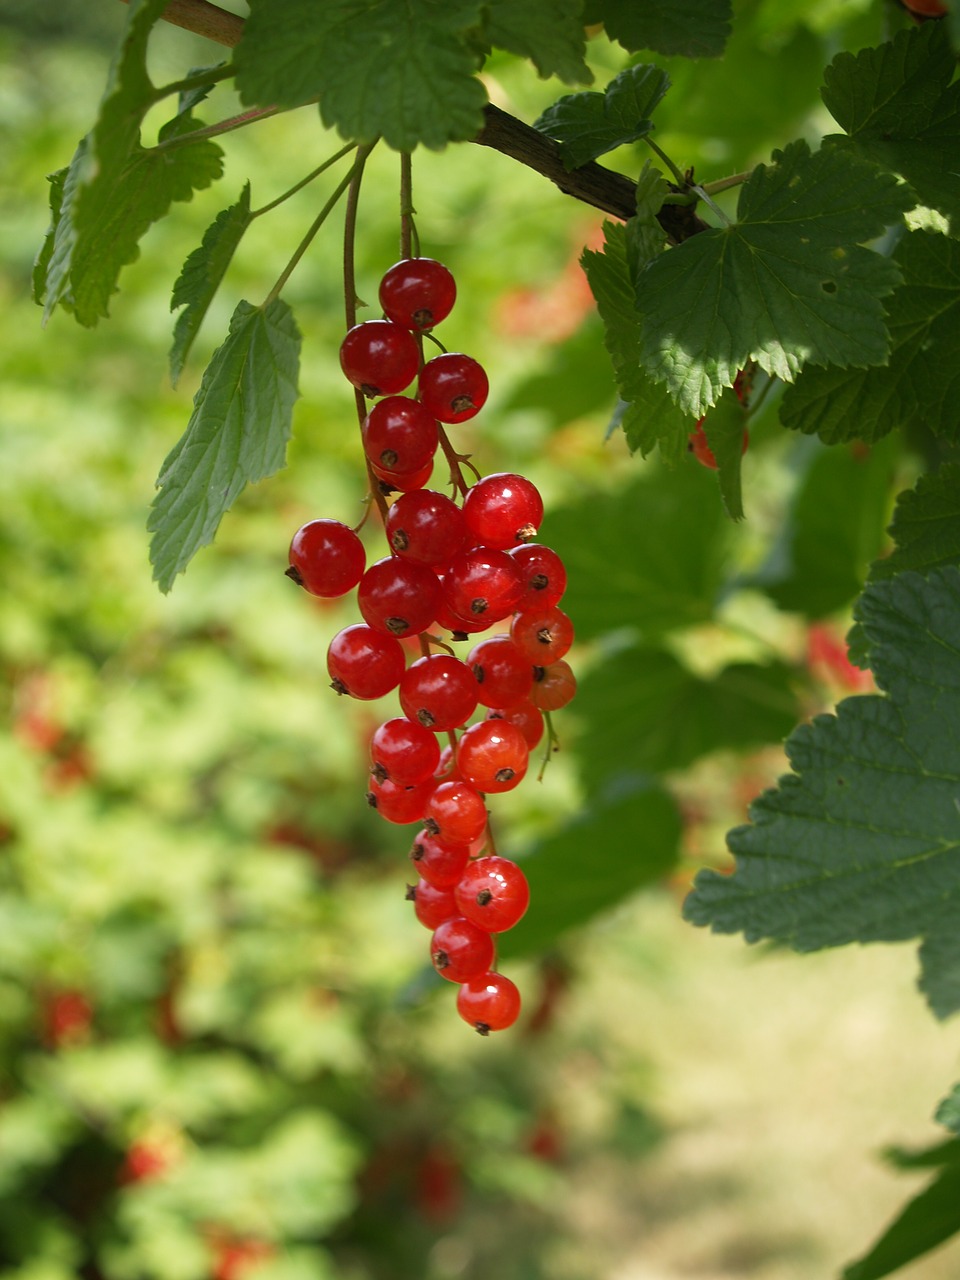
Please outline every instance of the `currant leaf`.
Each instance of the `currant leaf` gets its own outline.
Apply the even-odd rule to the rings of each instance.
[[[732,10],[729,0],[648,0],[640,6],[631,0],[588,0],[583,20],[588,23],[603,22],[608,35],[630,52],[649,48],[665,55],[679,55],[692,58],[721,56],[729,36]]]
[[[786,745],[793,772],[753,802],[750,825],[735,828],[727,837],[738,864],[732,877],[701,871],[684,908],[688,920],[720,932],[743,932],[749,942],[768,937],[802,952],[849,943],[922,939],[923,984],[931,1006],[940,1017],[960,1009],[954,971],[947,969],[945,985],[932,963],[940,940],[953,940],[960,892],[960,859],[957,855],[960,740],[956,731],[960,709],[960,571],[950,566],[924,577],[910,572],[866,586],[855,611],[868,638],[874,674],[881,694],[847,698],[832,715],[822,715],[795,730]]]
[[[171,309],[184,308],[176,320],[173,345],[169,356],[172,385],[176,385],[190,349],[236,249],[251,221],[250,206],[250,186],[247,182],[238,201],[220,213],[204,233],[201,245],[188,256],[174,285],[171,300]]]
[[[492,45],[529,59],[542,77],[557,76],[567,84],[590,83],[594,76],[584,61],[585,41],[580,0],[522,0],[487,0],[483,10],[484,32]]]
[[[900,32],[893,41],[854,54],[841,52],[824,72],[823,102],[848,136],[830,135],[824,143],[849,150],[906,179],[924,202],[956,220],[960,215],[960,175],[955,160],[960,143],[960,83],[952,83],[957,59],[942,24],[931,22]]]
[[[559,143],[565,169],[572,170],[622,145],[638,140],[653,129],[651,115],[668,90],[670,82],[666,73],[653,65],[637,65],[622,72],[609,84],[604,92],[583,92],[562,97],[550,106],[534,123],[535,127]]]
[[[246,485],[273,474],[283,465],[297,391],[300,339],[290,308],[277,298],[262,309],[242,301],[234,313],[227,338],[212,357],[194,401],[194,409],[184,435],[165,460],[157,484],[160,491],[153,504],[147,528],[152,532],[151,560],[160,589],[166,593],[199,548],[212,542],[222,517]]]
[[[704,418],[702,428],[717,465],[717,476],[724,507],[729,517],[734,520],[744,519],[742,493],[741,470],[747,421],[746,410],[732,388],[726,388],[717,403]]]
[[[888,259],[860,246],[897,221],[914,202],[908,190],[864,161],[833,149],[812,154],[804,141],[795,142],[755,170],[741,192],[737,223],[699,233],[655,259],[640,276],[636,301],[642,317],[641,357],[646,372],[666,386],[682,410],[697,418],[703,415],[751,358],[770,375],[791,383],[805,363],[864,366],[884,361],[890,344],[881,300],[899,284],[899,269]]]
[[[439,149],[452,140],[468,140],[480,132],[486,93],[476,76],[477,58],[466,37],[481,19],[480,0],[409,0],[400,6],[392,0],[331,0],[319,6],[314,0],[253,0],[242,38],[235,51],[238,90],[244,102],[254,104],[268,102],[291,106],[317,99],[324,125],[338,129],[345,138],[369,142],[379,136],[397,150],[411,150],[419,144]]]

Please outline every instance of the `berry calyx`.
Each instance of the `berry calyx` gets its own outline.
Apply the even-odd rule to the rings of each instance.
[[[289,548],[289,566],[285,574],[311,594],[324,598],[334,598],[344,595],[356,586],[364,571],[366,555],[362,542],[354,530],[339,521],[328,519],[317,519],[304,524],[294,535]]]
[[[340,361],[342,370],[349,382],[369,398],[399,393],[407,388],[416,376],[420,361],[419,347],[409,330],[389,320],[368,320],[349,329],[341,344]]]
[[[457,1009],[460,1016],[480,1034],[486,1036],[491,1032],[506,1029],[515,1022],[520,1013],[521,999],[518,989],[510,979],[496,972],[487,972],[462,984],[457,998]]]
[[[564,657],[573,642],[574,636],[573,624],[568,615],[555,606],[549,608],[516,614],[511,622],[510,637],[525,657],[535,665],[546,666]]]
[[[474,417],[485,404],[489,391],[487,375],[481,365],[471,357],[462,353],[448,352],[432,358],[421,368],[418,379],[418,396],[425,409],[442,423],[458,424]]]
[[[455,899],[461,913],[464,917],[488,932],[495,933],[510,929],[520,920],[527,910],[530,894],[528,882],[521,868],[514,861],[495,855],[478,858],[467,867],[455,890]]]
[[[450,270],[432,258],[412,258],[398,261],[384,274],[379,287],[379,301],[385,315],[391,320],[409,330],[420,332],[429,330],[448,316],[456,300],[456,285]]]
[[[456,916],[438,925],[434,932],[431,945],[431,958],[435,969],[443,977],[452,982],[462,983],[487,972],[494,961],[494,946],[491,935],[463,917]]]
[[[398,686],[405,670],[404,652],[398,640],[373,629],[365,624],[354,624],[341,630],[331,640],[327,655],[327,665],[334,690],[341,695],[348,695],[359,700],[372,700],[383,696]]]
[[[532,608],[545,608],[558,603],[565,592],[567,581],[566,571],[562,559],[552,548],[536,543],[526,543],[510,549],[509,553],[519,570],[526,589],[518,607],[522,612]]]
[[[512,473],[495,473],[485,477],[472,486],[464,499],[463,514],[469,533],[480,543],[487,547],[506,550],[531,540],[536,534],[543,517],[543,501],[535,485],[525,477]]]

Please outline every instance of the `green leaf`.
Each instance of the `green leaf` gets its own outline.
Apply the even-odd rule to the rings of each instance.
[[[325,126],[338,129],[346,139],[368,142],[379,136],[395,149],[411,150],[420,144],[437,149],[454,140],[468,140],[480,132],[486,93],[476,74],[476,57],[464,38],[481,18],[481,0],[404,0],[324,0],[252,0],[243,36],[235,51],[236,81],[243,102],[254,105],[268,102],[291,106],[317,99]]]
[[[582,0],[516,0],[487,0],[483,9],[484,31],[491,44],[532,61],[541,77],[557,76],[566,83],[590,83],[594,76],[584,61],[585,37],[581,14]]]
[[[740,193],[738,223],[698,234],[653,260],[639,281],[637,303],[643,317],[642,358],[647,373],[665,384],[681,408],[695,417],[702,416],[751,358],[771,376],[791,382],[804,364],[867,365],[884,361],[890,345],[881,300],[899,283],[899,270],[890,260],[859,246],[897,221],[912,202],[909,192],[867,163],[833,149],[812,154],[800,140],[774,156],[774,164],[758,166]]]
[[[290,435],[292,410],[297,394],[300,336],[288,305],[278,298],[261,309],[242,301],[234,313],[227,338],[214,355],[204,375],[185,434],[165,460],[157,483],[160,491],[153,504],[148,529],[153,532],[151,559],[160,589],[166,593],[198,549],[212,541],[222,517],[245,486],[274,473],[284,464],[286,445]]]
[[[200,246],[189,255],[173,288],[171,310],[184,307],[175,324],[173,345],[170,354],[171,383],[176,385],[190,349],[236,249],[251,221],[250,208],[250,186],[247,182],[238,201],[220,213],[205,232]]]
[[[960,82],[952,83],[957,60],[942,24],[930,22],[899,33],[893,41],[852,54],[841,52],[824,72],[823,102],[849,137],[829,136],[824,142],[847,149],[905,178],[926,204],[957,220],[960,215],[960,171],[955,161],[960,145]]]
[[[641,49],[651,49],[665,55],[680,55],[691,58],[720,56],[730,33],[731,7],[729,0],[645,0],[641,5],[632,0],[588,0],[583,21],[590,23],[603,22],[609,36],[631,52]]]
[[[681,822],[674,800],[657,786],[645,780],[620,778],[609,794],[588,805],[572,822],[544,839],[521,863],[531,885],[531,906],[521,922],[507,934],[498,937],[498,953],[511,956],[539,954],[553,946],[561,935],[622,902],[624,898],[667,875],[677,861]]]
[[[954,1086],[950,1093],[939,1105],[935,1114],[935,1120],[956,1134],[960,1134],[960,1084]]]
[[[604,92],[584,92],[561,97],[534,122],[534,127],[559,142],[564,167],[570,171],[622,145],[636,141],[652,130],[651,114],[669,89],[669,79],[664,71],[652,65],[636,65],[622,72],[609,84]]]
[[[47,179],[50,185],[49,202],[51,221],[35,260],[32,278],[34,301],[39,305],[43,305],[47,289],[47,280],[55,245],[56,234],[61,218],[64,188],[68,168],[65,167],[49,175]]]
[[[751,824],[730,831],[727,842],[738,860],[731,877],[701,871],[684,909],[688,920],[721,932],[743,932],[748,941],[770,938],[804,952],[848,943],[953,938],[960,895],[960,857],[958,853],[958,784],[960,780],[960,660],[960,571],[952,567],[934,571],[927,579],[909,572],[866,587],[855,611],[869,640],[874,675],[883,694],[844,699],[832,715],[822,715],[795,730],[786,745],[793,772],[752,804]],[[930,1003],[941,1016],[960,1007],[947,1008],[927,957],[923,954],[925,989],[937,993]]]
[[[741,467],[744,450],[744,434],[747,429],[747,410],[732,388],[728,388],[722,394],[719,401],[703,419],[702,428],[717,464],[717,477],[724,506],[729,518],[740,521],[744,516],[742,498]]]
[[[960,399],[960,243],[943,235],[916,232],[903,238],[892,255],[904,278],[888,302],[891,353],[888,364],[868,369],[808,368],[783,397],[780,420],[791,429],[818,434],[827,444],[857,438],[872,442],[896,428],[927,428],[950,439],[959,433],[956,406]]]
[[[942,1244],[960,1231],[960,1144],[950,1144],[955,1147],[953,1160],[945,1164],[940,1174],[926,1188],[913,1198],[867,1254],[843,1270],[843,1280],[877,1280],[904,1266]]]
[[[568,567],[568,582],[564,608],[576,621],[579,639],[585,640],[624,628],[634,628],[648,638],[711,620],[724,580],[726,531],[729,527],[716,496],[715,479],[692,460],[665,478],[661,470],[648,469],[641,477],[615,491],[587,492],[576,501],[551,511],[545,535]]]
[[[935,472],[922,475],[912,490],[906,490],[899,494],[888,533],[893,537],[895,545],[890,555],[874,562],[870,571],[871,580],[887,578],[905,570],[914,570],[923,573],[942,566],[960,564],[960,463],[947,463]]]
[[[606,781],[620,773],[657,773],[682,769],[704,755],[720,749],[738,750],[784,739],[793,726],[799,710],[792,688],[794,673],[783,664],[758,665],[746,663],[729,666],[709,680],[696,676],[666,650],[638,644],[605,656],[579,681],[576,704],[579,731],[576,744],[580,773],[589,794],[601,790]]]

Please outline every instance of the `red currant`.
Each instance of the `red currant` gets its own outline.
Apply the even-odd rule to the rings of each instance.
[[[396,394],[408,387],[416,375],[420,362],[420,354],[417,342],[408,330],[388,320],[370,320],[357,325],[349,330],[343,340],[340,350],[340,365],[348,380],[368,397]]]
[[[386,721],[375,730],[370,743],[370,757],[374,775],[380,782],[388,779],[401,786],[415,785],[434,777],[440,762],[441,751],[436,733],[405,717],[397,717]]]
[[[429,482],[433,469],[433,458],[417,471],[408,473],[397,473],[381,467],[370,460],[370,468],[379,482],[381,492],[385,495],[395,492],[410,492],[422,489]]]
[[[543,738],[544,724],[542,712],[527,698],[514,705],[506,708],[490,708],[485,719],[507,721],[520,729],[531,752]]]
[[[543,503],[537,487],[524,477],[511,473],[494,473],[483,478],[470,488],[463,502],[463,514],[469,533],[483,546],[505,550],[529,541],[535,536],[543,517]]]
[[[525,776],[528,764],[529,749],[524,735],[518,727],[503,720],[483,720],[465,730],[458,743],[457,754],[458,767],[463,780],[481,792],[498,793],[513,789]]]
[[[459,915],[455,901],[453,888],[439,889],[421,877],[416,886],[408,886],[406,898],[413,901],[417,919],[427,928],[434,930],[442,923]]]
[[[405,673],[400,681],[399,695],[401,707],[407,717],[436,732],[447,732],[465,723],[476,709],[478,689],[476,679],[468,666],[455,657],[444,654],[431,654],[415,661]]]
[[[360,580],[365,567],[365,550],[356,532],[341,522],[330,519],[316,519],[302,526],[293,537],[289,551],[289,567],[285,574],[313,595],[325,598],[336,598],[352,590]]]
[[[422,489],[400,496],[390,508],[385,523],[385,532],[390,545],[397,556],[426,565],[434,566],[447,563],[463,549],[467,534],[461,509],[448,497],[433,490]]]
[[[454,558],[442,578],[443,591],[448,605],[455,615],[462,618],[481,620],[489,626],[513,613],[523,593],[523,586],[516,565],[505,552],[481,546],[473,548]]]
[[[360,611],[368,625],[381,632],[401,638],[422,633],[433,623],[441,597],[441,586],[436,576],[428,567],[389,555],[377,561],[368,568],[360,581],[357,598]]]
[[[567,662],[561,659],[545,667],[536,667],[534,671],[534,682],[531,693],[531,700],[541,711],[551,711],[561,709],[574,697],[576,690],[576,679]]]
[[[570,618],[556,606],[518,614],[511,621],[510,635],[517,647],[529,661],[540,666],[546,666],[565,656],[573,642],[574,630]]]
[[[464,918],[456,916],[438,925],[434,932],[431,947],[431,956],[433,964],[438,973],[449,981],[461,983],[485,973],[494,961],[494,945],[490,934]]]
[[[416,400],[401,396],[389,396],[375,404],[366,417],[361,431],[365,453],[372,463],[388,471],[400,474],[408,474],[419,471],[432,460],[439,441],[437,422]]]
[[[432,358],[421,368],[418,379],[418,396],[425,409],[441,422],[449,424],[458,424],[475,416],[486,402],[489,390],[487,375],[481,365],[471,357],[461,353],[447,352]]]
[[[434,259],[426,258],[403,259],[391,267],[382,278],[379,288],[380,305],[388,318],[410,330],[421,332],[431,328],[446,318],[452,309],[456,298],[456,287],[454,279],[448,268]]]
[[[410,854],[419,875],[437,888],[453,888],[461,879],[471,855],[471,846],[467,844],[446,845],[423,829],[415,839]]]
[[[413,823],[422,821],[425,815],[426,805],[436,786],[434,778],[413,786],[402,786],[387,779],[382,782],[371,776],[369,789],[366,794],[367,803],[377,811],[380,816],[392,823],[401,824]]]
[[[517,565],[525,585],[525,593],[518,607],[522,610],[547,607],[557,604],[564,594],[567,578],[565,567],[559,555],[549,547],[535,543],[527,543],[512,549],[509,553]]]
[[[497,933],[510,929],[521,919],[528,907],[530,894],[528,882],[521,868],[511,860],[494,855],[477,859],[467,867],[455,890],[455,899],[462,915],[488,932]]]
[[[461,1017],[479,1033],[485,1036],[494,1031],[506,1029],[514,1023],[519,1015],[521,1004],[520,992],[511,980],[495,972],[487,972],[462,984],[457,996],[457,1010]]]
[[[718,464],[715,456],[708,442],[703,426],[704,418],[700,418],[697,422],[694,431],[689,435],[688,449],[701,464],[710,469],[717,470]],[[741,453],[745,453],[749,444],[749,432],[745,427],[743,437]]]
[[[398,640],[375,630],[364,624],[353,624],[338,632],[331,641],[328,649],[327,664],[333,687],[338,694],[345,694],[361,700],[373,700],[381,697],[397,687],[405,670],[404,652]]]
[[[464,781],[455,780],[440,783],[431,794],[424,816],[424,824],[430,833],[447,844],[468,844],[482,835],[486,827],[488,816],[483,798],[476,789]]]
[[[466,659],[479,683],[479,702],[485,706],[509,706],[528,696],[533,683],[532,660],[522,652],[507,634],[497,634],[479,642],[471,649]]]

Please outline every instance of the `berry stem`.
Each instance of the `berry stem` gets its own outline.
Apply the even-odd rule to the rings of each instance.
[[[197,72],[179,80],[168,83],[155,89],[153,94],[154,100],[159,101],[166,97],[186,92],[209,85],[211,86],[234,75],[237,70],[231,61],[226,61],[223,65]]]
[[[554,726],[551,712],[544,710],[542,714],[547,730],[547,735],[544,755],[537,777],[537,782],[542,782],[548,765],[554,753],[560,750],[560,741]]]
[[[466,455],[457,453],[450,441],[444,427],[439,426],[439,442],[450,468],[451,482],[463,498],[465,497],[470,487],[463,478],[461,465],[465,465],[480,480],[480,474],[476,467],[471,463]]]
[[[402,259],[421,256],[419,238],[414,220],[415,209],[412,200],[412,153],[406,151],[401,153],[400,188],[400,255]]]
[[[259,217],[273,210],[297,193],[350,152],[356,149],[357,143],[348,143],[311,172],[279,196],[265,205],[251,212],[251,219]]]
[[[643,140],[654,153],[667,167],[671,173],[677,185],[683,190],[688,189],[690,184],[685,176],[667,154],[654,142],[650,136],[646,135]]]
[[[739,173],[708,183],[702,184],[700,190],[709,195],[715,195],[725,190],[744,184],[753,174],[754,170]]]
[[[163,154],[188,145],[205,138],[216,137],[282,113],[290,109],[277,106],[270,106],[263,108],[255,108],[211,125],[178,135],[146,149],[152,155]]]

